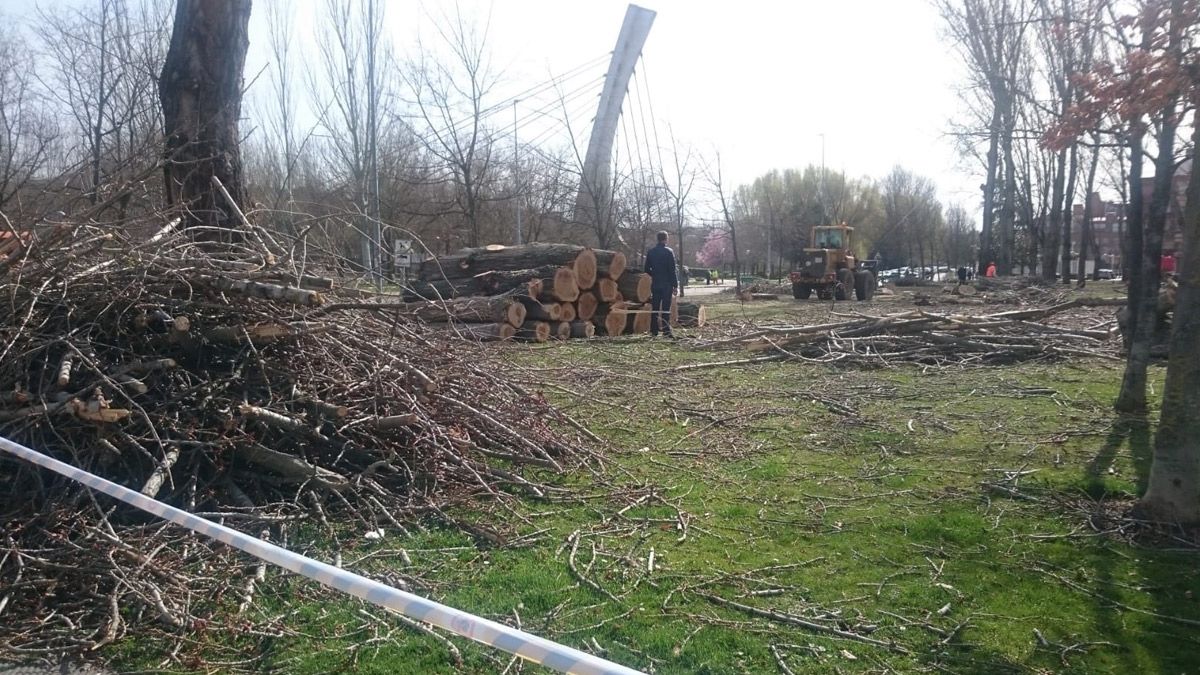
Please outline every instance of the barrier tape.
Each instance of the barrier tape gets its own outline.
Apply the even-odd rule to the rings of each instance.
[[[0,449],[202,535],[212,538],[290,571],[369,602],[561,672],[585,675],[639,675],[637,671],[590,654],[392,587],[291,551],[181,510],[50,457],[0,436]]]

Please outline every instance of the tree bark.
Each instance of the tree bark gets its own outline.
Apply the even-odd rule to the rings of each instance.
[[[1193,169],[1188,188],[1184,224],[1184,241],[1170,345],[1169,359],[1160,418],[1147,489],[1138,506],[1143,515],[1154,520],[1191,524],[1200,522],[1200,386],[1196,386],[1200,379],[1200,173],[1195,162],[1200,156],[1196,149],[1200,140],[1200,113],[1196,113],[1193,125]]]
[[[1132,335],[1121,390],[1115,405],[1118,411],[1126,413],[1143,413],[1147,410],[1146,391],[1146,376],[1156,324],[1159,267],[1162,249],[1163,233],[1169,205],[1174,169],[1174,145],[1177,123],[1171,119],[1176,107],[1172,105],[1164,111],[1157,136],[1157,157],[1155,163],[1155,174],[1147,216],[1139,229],[1141,236],[1139,281],[1136,296],[1132,283],[1130,287],[1130,317],[1132,324]],[[1133,194],[1141,192],[1139,167],[1139,183],[1131,186]]]
[[[426,280],[464,278],[487,272],[500,272],[549,267],[575,266],[581,257],[584,269],[590,266],[594,278],[596,263],[595,253],[585,247],[567,244],[532,243],[518,246],[495,246],[465,249],[456,253],[423,262],[420,267],[419,277]]]
[[[1064,149],[1055,155],[1055,169],[1052,181],[1050,205],[1048,212],[1048,222],[1045,227],[1041,253],[1042,279],[1049,281],[1055,281],[1057,274],[1062,228],[1061,221],[1063,212],[1061,207],[1064,200],[1066,165],[1066,153]]]
[[[542,321],[528,321],[516,330],[516,338],[521,340],[542,343],[548,341],[551,333],[551,327],[550,323]]]
[[[627,258],[625,254],[619,251],[601,250],[595,250],[594,253],[596,258],[597,270],[598,276],[605,277],[612,279],[617,279],[623,274],[627,266]]]
[[[705,306],[697,303],[677,302],[672,305],[673,322],[683,327],[694,327],[699,328],[704,326],[706,322],[706,310]]]
[[[421,319],[428,322],[444,322],[455,321],[469,323],[508,323],[518,327],[525,321],[527,312],[524,304],[509,296],[484,296],[482,297],[466,297],[453,300],[409,303],[405,308]]]
[[[573,338],[590,338],[594,336],[596,332],[595,325],[590,321],[582,320],[578,320],[570,323],[570,336]]]
[[[1064,194],[1064,202],[1061,206],[1062,210],[1061,224],[1062,228],[1061,247],[1062,282],[1066,284],[1070,283],[1071,277],[1073,203],[1078,167],[1078,154],[1077,145],[1072,145],[1069,151],[1067,174],[1067,184]]]
[[[1096,137],[1085,185],[1085,201],[1082,216],[1080,239],[1080,249],[1077,284],[1078,288],[1084,288],[1086,283],[1086,264],[1089,253],[1089,244],[1092,237],[1093,201],[1091,197],[1094,186],[1099,157],[1099,139]]]
[[[561,315],[561,305],[556,302],[549,302],[545,303],[529,298],[523,298],[522,303],[526,309],[526,319],[532,321],[540,321],[557,322],[562,320]]]
[[[241,105],[244,63],[248,44],[247,30],[251,11],[251,0],[178,0],[170,45],[159,81],[159,95],[163,110],[166,140],[164,174],[167,203],[183,205],[185,226],[193,228],[208,227],[232,230],[240,225],[232,211],[215,189],[211,178],[217,177],[237,204],[247,203],[242,174],[238,127]],[[217,229],[198,234],[200,239],[219,239]]]

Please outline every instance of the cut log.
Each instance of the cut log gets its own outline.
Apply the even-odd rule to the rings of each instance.
[[[651,300],[651,278],[648,274],[640,273],[631,273],[627,272],[618,279],[618,289],[620,293],[625,299],[641,303]]]
[[[405,309],[424,321],[435,323],[454,321],[469,323],[509,323],[515,326],[521,325],[526,319],[526,307],[515,298],[508,296],[467,297],[444,301],[434,301],[410,303],[406,304]]]
[[[595,293],[599,301],[604,302],[613,302],[619,300],[621,296],[618,283],[610,278],[600,278],[597,282]]]
[[[594,316],[598,307],[599,301],[594,291],[590,291],[581,294],[575,305],[576,314],[576,318],[583,321],[590,321]]]
[[[538,298],[544,301],[563,302],[574,302],[580,294],[575,272],[569,267],[558,267],[552,277],[542,279],[542,288]]]
[[[576,305],[573,303],[560,303],[560,320],[564,322],[569,322],[574,321],[577,317]]]
[[[590,321],[580,320],[569,323],[570,331],[570,337],[575,338],[591,338],[595,335],[596,331],[595,325]]]
[[[562,320],[561,315],[561,303],[549,302],[544,303],[530,298],[521,298],[521,304],[526,308],[526,321],[546,321],[557,322]],[[517,322],[516,327],[522,324]]]
[[[584,290],[590,289],[595,285],[597,277],[597,259],[596,255],[592,249],[588,248],[580,252],[569,266],[572,268],[576,275],[576,282],[579,289]]]
[[[597,334],[610,336],[622,334],[625,328],[627,315],[624,302],[616,302],[614,303],[600,303],[593,321]]]
[[[627,266],[627,259],[625,254],[619,251],[597,250],[594,251],[596,259],[598,276],[613,279],[619,279],[625,271]]]
[[[417,280],[412,281],[404,288],[403,299],[407,302],[423,300],[440,300],[477,295],[492,295],[496,293],[486,279],[478,278],[466,278],[449,280],[433,280],[429,281]]]
[[[540,283],[536,288],[529,287],[532,281],[555,276],[559,265],[546,265],[541,267],[519,270],[506,270],[502,271],[494,270],[481,273],[470,278],[480,280],[480,286],[486,285],[491,289],[483,294],[496,294],[507,293],[515,291],[519,294],[535,297],[541,293]]]
[[[637,306],[627,304],[626,314],[627,316],[624,334],[645,334],[650,332],[650,318],[652,313],[650,304],[647,303]]]
[[[560,340],[566,340],[571,338],[572,331],[570,322],[566,321],[562,321],[554,325],[552,332],[555,339]]]
[[[672,314],[675,318],[675,323],[682,327],[703,327],[706,322],[706,310],[705,306],[697,303],[679,302],[673,303]]]
[[[494,323],[492,324],[455,324],[454,328],[464,337],[481,341],[492,341],[509,340],[515,337],[517,329],[513,325],[506,323]]]
[[[206,284],[213,288],[223,291],[236,293],[249,297],[277,300],[305,306],[318,306],[324,302],[324,298],[319,292],[295,287],[262,282],[234,279],[223,277],[199,277],[195,281]]]
[[[419,278],[426,280],[464,278],[485,272],[496,271],[524,270],[548,265],[557,266],[567,266],[575,264],[578,257],[585,251],[585,247],[565,244],[534,243],[516,246],[491,246],[482,248],[464,249],[455,253],[423,262],[420,267]],[[585,259],[595,261],[595,255],[589,251]],[[589,267],[586,261],[584,267]]]
[[[551,329],[550,323],[542,321],[527,321],[516,331],[516,338],[522,340],[543,343],[549,340]]]

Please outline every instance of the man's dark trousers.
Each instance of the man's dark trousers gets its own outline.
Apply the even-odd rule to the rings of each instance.
[[[665,288],[652,288],[652,298],[651,302],[652,308],[650,331],[652,335],[658,335],[660,330],[659,321],[661,316],[663,334],[671,336],[670,313],[673,297],[673,288],[667,287]]]

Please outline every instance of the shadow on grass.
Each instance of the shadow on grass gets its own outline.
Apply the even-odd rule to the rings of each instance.
[[[1123,446],[1128,445],[1136,477],[1137,493],[1141,494],[1147,486],[1152,452],[1149,422],[1145,418],[1133,417],[1123,417],[1113,422],[1108,433],[1104,444],[1087,465],[1085,489],[1089,496],[1098,499],[1103,498],[1109,490],[1104,478]]]
[[[1081,587],[1089,589],[1096,625],[1102,633],[1098,638],[1117,645],[1110,652],[1114,666],[1127,672],[1145,669],[1148,658],[1156,664],[1155,672],[1184,672],[1194,670],[1199,653],[1193,641],[1190,648],[1184,646],[1193,630],[1170,618],[1197,614],[1195,604],[1187,599],[1188,586],[1195,586],[1195,555],[1138,549],[1116,539],[1100,538],[1090,555],[1080,550],[1079,561],[1085,565],[1091,559],[1090,575],[1085,567],[1076,573]],[[1135,474],[1136,496],[1143,494],[1147,486],[1153,450],[1151,425],[1145,417],[1123,417],[1114,421],[1103,445],[1087,466],[1085,482],[1089,496],[1099,501],[1112,496],[1104,480],[1109,468],[1123,449],[1127,449]],[[1102,520],[1128,518],[1124,513],[1111,513]],[[1129,609],[1136,606],[1143,611]]]

